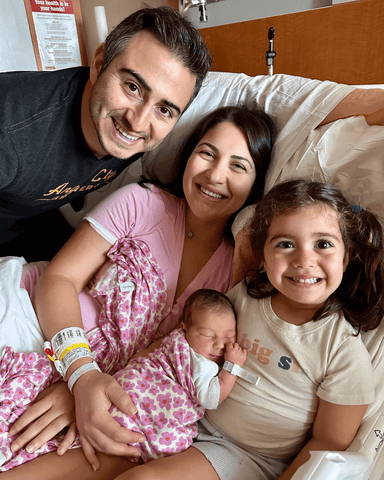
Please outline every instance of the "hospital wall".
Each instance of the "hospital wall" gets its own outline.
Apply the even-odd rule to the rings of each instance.
[[[327,79],[352,85],[376,83],[384,84],[384,5],[384,0],[360,0],[307,11],[204,28],[201,31],[214,57],[213,70],[237,72],[244,72],[250,75],[268,74],[265,55],[269,45],[267,33],[270,26],[275,28],[274,48],[276,55],[274,63],[274,73],[284,73],[323,80]],[[227,0],[214,5],[217,9],[220,4],[225,5]]]
[[[285,0],[281,2],[266,0],[224,0],[207,6],[209,22],[203,23],[198,20],[198,10],[195,6],[189,10],[188,16],[200,29],[214,56],[213,70],[243,72],[250,75],[267,74],[265,55],[268,45],[267,32],[272,25],[275,29],[274,49],[277,53],[274,63],[274,72],[292,74],[311,78],[330,79],[339,82],[353,84],[384,83],[384,37],[382,33],[384,22],[384,0],[350,0],[346,3],[334,4],[345,0]],[[37,70],[27,23],[23,0],[0,0],[0,71],[24,69]],[[105,7],[109,32],[123,18],[142,6],[142,0],[80,0],[87,52],[89,61],[98,45],[94,7],[101,5]],[[146,0],[151,6],[168,5],[178,9],[179,0]],[[238,13],[236,17],[231,9],[235,2]]]

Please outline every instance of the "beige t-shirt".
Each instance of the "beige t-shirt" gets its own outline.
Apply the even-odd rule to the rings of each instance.
[[[271,306],[271,299],[256,300],[247,295],[244,284],[240,283],[229,292],[228,296],[234,304],[238,317],[238,343],[249,351],[244,368],[262,377],[257,387],[238,378],[230,395],[216,410],[206,412],[206,417],[227,438],[252,452],[285,460],[298,452],[306,441],[317,410],[319,397],[330,403],[350,405],[371,403],[374,399],[373,373],[369,355],[359,336],[354,336],[354,329],[345,319],[335,316],[298,326],[285,322],[275,315]]]

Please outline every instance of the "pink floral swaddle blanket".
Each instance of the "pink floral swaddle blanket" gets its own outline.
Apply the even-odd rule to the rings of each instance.
[[[191,361],[190,348],[181,329],[177,329],[165,338],[157,350],[146,357],[139,357],[131,360],[126,368],[114,375],[117,380],[130,395],[138,410],[137,414],[133,416],[126,415],[113,406],[111,410],[113,417],[123,426],[135,431],[141,432],[145,437],[145,441],[134,445],[141,451],[143,460],[145,461],[182,451],[189,447],[197,433],[196,422],[203,416],[205,408],[200,405],[196,395],[196,389],[192,380],[193,372],[193,366]]]
[[[102,303],[99,326],[88,333],[91,348],[102,371],[113,374],[126,365],[131,355],[147,347],[150,343],[162,319],[166,300],[166,281],[155,259],[144,242],[121,239],[111,247],[108,255],[113,263],[90,292]],[[17,353],[10,347],[5,347],[0,360],[0,472],[8,470],[50,451],[56,451],[63,435],[57,436],[31,455],[23,449],[16,453],[11,453],[10,446],[15,439],[8,436],[8,429],[26,410],[40,392],[62,377],[55,371],[47,356],[36,353]]]

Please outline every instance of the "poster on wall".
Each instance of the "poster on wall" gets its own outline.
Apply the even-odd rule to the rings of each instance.
[[[54,70],[82,65],[82,62],[73,5],[73,0],[29,0],[30,2],[33,21],[42,70]]]

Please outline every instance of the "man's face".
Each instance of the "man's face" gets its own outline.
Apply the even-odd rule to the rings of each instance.
[[[87,142],[95,155],[100,156],[108,154],[121,159],[126,159],[137,153],[155,149],[172,129],[191,98],[196,82],[196,77],[173,56],[153,35],[146,31],[142,31],[133,38],[128,47],[117,56],[97,79],[90,96],[90,112],[96,134],[88,138],[85,131]]]

